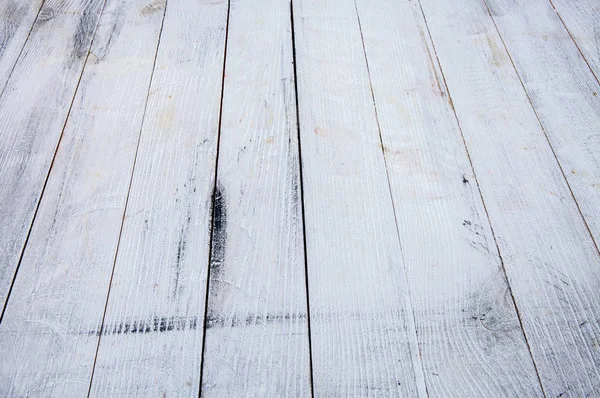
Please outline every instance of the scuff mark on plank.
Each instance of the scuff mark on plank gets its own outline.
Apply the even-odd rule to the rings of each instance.
[[[215,327],[229,327],[252,326],[280,323],[286,323],[284,324],[303,322],[307,321],[307,315],[303,313],[298,314],[276,314],[258,315],[250,314],[244,318],[235,316],[231,318],[228,318],[216,316],[208,316],[206,320],[206,328],[209,329]]]
[[[98,330],[94,330],[87,333],[90,335],[101,335],[136,334],[159,333],[174,331],[196,330],[198,326],[198,317],[177,317],[173,316],[169,317],[155,317],[157,316],[146,319],[137,319],[109,324]]]
[[[227,221],[227,216],[226,199],[223,186],[219,181],[216,186],[213,220],[213,243],[212,254],[210,266],[210,271],[211,279],[219,279],[222,273],[221,266],[223,264],[225,253],[227,237],[226,227]]]

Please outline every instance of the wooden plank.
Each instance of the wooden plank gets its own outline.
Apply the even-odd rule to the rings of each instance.
[[[228,5],[226,1],[193,1],[169,0],[128,203],[91,390],[91,396],[137,395],[152,396],[197,396],[200,388],[200,374],[210,234],[210,225],[224,56],[226,22]]]
[[[590,69],[550,4],[544,0],[513,1],[501,0],[488,0],[489,9],[518,72],[538,117],[546,133],[568,181],[597,246],[600,241],[600,135],[600,85]]]
[[[121,224],[154,61],[163,14],[164,3],[153,0],[109,0],[100,21],[74,104],[37,215],[0,330],[0,396],[85,396],[88,392]]]
[[[357,0],[357,6],[384,148],[406,268],[410,296],[412,300],[418,339],[428,393],[432,396],[530,396],[542,394],[534,365],[525,341],[469,160],[428,36],[419,5],[407,0]]]
[[[0,218],[0,266],[0,305],[3,309],[36,209],[81,73],[104,0],[90,0],[66,1],[56,0],[45,3],[35,24],[3,94],[0,98]]]
[[[549,0],[553,6],[581,52],[587,61],[590,67],[593,71],[597,79],[600,79],[600,3],[596,0]]]
[[[0,95],[3,92],[9,77],[23,48],[43,3],[43,0],[22,1],[16,0],[5,0],[0,3]]]
[[[297,131],[290,7],[289,0],[233,1],[231,5],[228,34],[217,179],[217,196],[213,226],[213,239],[205,339],[202,396],[310,396],[310,374],[307,305]]]
[[[598,389],[600,353],[597,349],[598,314],[600,310],[600,294],[597,288],[600,284],[600,258],[547,140],[484,3],[468,1],[421,0],[425,15],[460,123],[495,234],[528,341],[547,396],[591,394]]]
[[[296,0],[293,5],[298,86],[299,115],[304,193],[314,391],[317,396],[349,396],[401,394],[406,395],[426,394],[413,320],[413,312],[405,278],[403,255],[398,238],[384,161],[355,7],[350,1],[315,2]]]

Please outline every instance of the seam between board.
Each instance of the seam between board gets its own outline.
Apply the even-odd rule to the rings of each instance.
[[[223,57],[223,63],[221,85],[220,107],[219,112],[217,135],[215,167],[213,183],[212,204],[211,208],[210,227],[209,252],[206,279],[206,287],[203,329],[200,368],[200,375],[198,391],[198,397],[202,397],[203,378],[206,338],[210,282],[210,274],[213,251],[214,225],[215,208],[218,185],[218,172],[220,145],[220,140],[222,128],[222,119],[225,81],[229,27],[231,4],[231,0],[227,0],[227,11]]]
[[[308,275],[308,266],[307,247],[305,214],[304,191],[303,168],[302,159],[299,108],[298,93],[296,47],[295,36],[295,30],[293,10],[293,0],[290,0],[290,9],[291,31],[293,58],[294,86],[295,94],[296,116],[296,120],[298,147],[299,172],[302,221],[303,242],[304,252],[305,280],[307,314],[308,336],[309,355],[310,389],[311,397],[314,397],[314,384],[312,350],[311,323],[310,308],[309,282]]]
[[[465,139],[463,129],[454,106],[449,88],[446,79],[429,27],[421,2],[421,0],[418,0],[419,7],[427,30],[436,59],[443,81],[454,116],[461,135],[461,137],[477,187],[488,222],[495,245],[497,250],[505,280],[515,309],[522,333],[532,361],[534,368],[543,396],[546,397],[546,393],[543,386],[538,368],[534,358],[528,338],[523,325],[522,317],[515,298],[506,269],[504,261],[485,201],[483,195],[480,185],[473,163],[468,146]]]
[[[526,96],[540,127],[543,132],[555,160],[560,170],[564,180],[568,188],[572,198],[576,205],[578,211],[589,235],[598,255],[600,256],[600,249],[591,231],[573,191],[553,146],[545,128],[541,121],[536,109],[526,88],[523,80],[515,64],[508,48],[502,36],[494,18],[490,10],[486,0],[481,0],[485,5],[491,20],[509,58],[514,70],[518,77],[520,83]]]
[[[579,45],[568,28],[562,17],[556,8],[552,0],[548,0],[556,14],[560,20],[563,26],[569,35],[571,39],[575,45],[583,59],[590,70],[595,79],[598,83],[600,86],[600,81],[599,76],[597,76],[594,70],[591,66],[584,54]]]
[[[131,171],[131,175],[127,192],[118,238],[117,245],[115,251],[111,273],[100,329],[98,335],[98,339],[89,384],[87,398],[91,393],[98,355],[104,329],[105,319],[112,286],[113,278],[119,251],[123,229],[127,211],[131,189],[135,172],[135,168],[143,130],[144,130],[144,123],[147,111],[147,108],[155,70],[164,24],[168,2],[170,0],[165,0],[165,4],[154,58],[152,70],[149,81],[145,104],[139,133]]]
[[[53,168],[60,145],[69,119],[71,115],[72,107],[77,95],[79,88],[89,57],[96,33],[98,27],[107,2],[107,0],[104,0],[103,5],[95,25],[85,59],[83,63],[75,89],[64,121],[63,126],[54,150],[53,156],[40,193],[38,197],[34,212],[30,222],[28,231],[24,242],[22,246],[18,261],[6,297],[0,317],[0,324],[1,324],[16,280],[24,255],[37,215],[49,178]]]
[[[32,31],[38,20],[41,11],[45,3],[45,0],[42,0],[35,17],[33,23],[32,23],[25,40],[13,65],[7,77],[5,84],[0,93],[0,98],[2,97],[6,89],[14,71],[21,57],[26,45],[27,44]]]
[[[502,36],[488,5],[486,0],[482,0],[487,9],[489,15],[507,54],[510,60],[514,70],[518,77],[524,92],[541,129],[545,137],[549,147],[558,166],[569,191],[579,213],[598,255],[600,257],[600,251],[597,243],[591,231],[573,191],[560,162],[544,126],[541,121],[541,120],[525,86],[524,82],[515,64],[507,46]],[[591,354],[588,346],[586,345],[587,352]]]
[[[373,87],[371,75],[364,39],[360,17],[356,0],[354,0],[354,4],[357,18],[367,73],[369,81],[369,86],[372,97],[374,111],[386,173],[386,177],[391,201],[398,241],[400,248],[400,254],[402,259],[404,282],[408,290],[406,296],[407,303],[410,323],[409,328],[416,345],[418,357],[418,364],[412,364],[415,372],[415,382],[419,395],[424,392],[418,390],[424,389],[425,396],[429,396],[427,385],[424,374],[424,368],[422,354],[419,344],[418,335],[416,328],[414,310],[408,286],[408,282],[406,266],[398,224],[396,209],[390,181],[389,168],[382,136],[381,129]],[[422,381],[423,386],[420,386],[419,377]]]

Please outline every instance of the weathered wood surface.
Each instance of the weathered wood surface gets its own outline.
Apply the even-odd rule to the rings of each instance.
[[[357,0],[357,5],[396,213],[419,344],[427,390],[431,396],[522,396],[541,395],[541,390],[531,356],[527,347],[469,160],[446,90],[418,3],[402,0]]]
[[[0,300],[0,308],[4,306],[36,209],[82,70],[104,1],[100,0],[49,1],[44,4],[27,42],[0,99],[0,221]]]
[[[559,16],[591,68],[594,72],[597,79],[600,79],[600,3],[596,0],[549,0],[554,7]]]
[[[168,0],[165,18],[121,237],[91,390],[91,396],[135,395],[154,396],[197,396],[199,391],[211,215],[224,56],[226,23],[228,6],[226,1],[202,1]]]
[[[301,197],[290,7],[289,0],[232,0],[230,10],[219,152],[205,341],[202,395],[210,396],[310,396],[310,374],[307,308]]]
[[[600,304],[600,258],[551,148],[495,27],[485,3],[467,1],[421,0],[425,16],[474,167],[509,280],[546,396],[565,394],[584,395],[598,392],[600,353],[597,349]],[[545,84],[553,85],[549,79]]]
[[[0,8],[0,396],[390,396],[592,396],[600,394],[600,253],[600,81],[600,11],[597,0],[266,0],[2,0]]]
[[[58,150],[0,329],[0,396],[84,396],[88,391],[123,215],[162,19],[164,4],[151,0],[109,0],[103,12],[61,142]]]
[[[597,246],[600,241],[600,85],[590,69],[552,7],[546,0],[486,0],[490,11],[533,106],[558,160]]]
[[[398,238],[384,161],[355,7],[352,2],[342,1],[317,2],[294,0],[293,8],[298,87],[299,115],[304,194],[314,392],[318,396],[349,395],[426,394],[404,267],[403,255]]]
[[[0,4],[0,96],[4,89],[7,81],[23,48],[43,3],[43,0],[33,0],[29,1],[13,0],[3,0]]]

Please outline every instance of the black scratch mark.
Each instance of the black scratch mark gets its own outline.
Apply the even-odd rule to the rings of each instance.
[[[115,323],[106,325],[102,329],[102,334],[99,330],[87,332],[90,335],[101,335],[137,334],[158,333],[177,331],[193,330],[197,329],[199,324],[198,317],[171,317],[154,317],[147,319],[142,319]]]
[[[186,238],[186,232],[184,227],[182,227],[179,238],[176,255],[175,273],[174,290],[174,296],[176,295],[179,289],[179,283],[181,271],[181,264],[185,254],[186,244],[187,243]]]
[[[226,229],[227,223],[227,210],[226,199],[223,186],[219,183],[217,183],[214,206],[213,221],[213,241],[212,256],[210,266],[210,271],[211,279],[220,279],[222,271],[221,267],[224,261],[227,238],[227,233]]]
[[[279,323],[292,323],[303,322],[307,320],[307,314],[268,314],[266,315],[249,315],[244,318],[242,318],[235,316],[229,318],[218,316],[209,315],[206,320],[206,328],[209,329],[215,327],[223,328],[224,327],[237,327],[244,326],[263,325]]]

